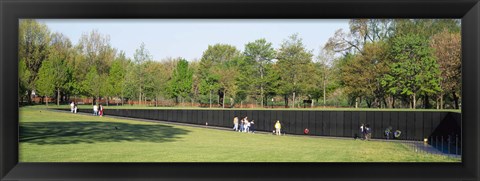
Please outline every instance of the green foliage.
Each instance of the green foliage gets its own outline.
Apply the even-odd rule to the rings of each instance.
[[[112,96],[120,96],[124,87],[123,87],[125,80],[126,68],[125,70],[124,64],[126,64],[119,59],[115,59],[110,68],[109,75],[106,82],[107,82],[106,88],[107,90],[107,95]]]
[[[431,95],[441,91],[440,84],[440,76],[439,67],[426,39],[416,35],[406,35],[394,39],[392,44],[391,51],[393,62],[390,66],[391,71],[385,75],[382,81],[382,85],[386,87],[389,94],[399,94],[409,96],[418,94]]]
[[[103,86],[104,82],[106,77],[102,75],[99,75],[97,71],[97,67],[94,66],[90,68],[90,69],[86,76],[86,78],[83,83],[84,90],[86,90],[87,94],[88,95],[94,97],[100,97],[105,90]]]
[[[39,76],[38,74],[43,62],[48,58],[50,41],[50,32],[45,24],[43,24],[31,19],[22,19],[19,23],[19,60],[24,61],[27,71],[23,71],[24,75],[18,76],[26,78],[25,84],[23,84],[23,88],[30,92],[35,89],[36,82]],[[29,103],[30,101],[30,96],[27,96]]]
[[[173,72],[172,79],[169,81],[168,86],[169,91],[172,97],[176,98],[180,97],[181,98],[186,98],[189,94],[191,90],[192,84],[192,78],[193,72],[189,67],[188,61],[184,59],[180,59],[177,63],[175,71]]]
[[[252,90],[248,92],[250,94],[259,95],[261,100],[262,106],[264,102],[264,97],[267,89],[269,89],[268,84],[267,86],[269,80],[266,78],[269,76],[267,73],[266,67],[270,65],[275,57],[275,51],[272,46],[272,43],[267,42],[265,39],[258,39],[253,42],[247,43],[245,46],[244,54],[245,58],[240,67],[241,73],[239,78],[241,83],[243,83],[242,89]]]
[[[310,84],[309,71],[313,63],[312,60],[313,55],[310,51],[306,49],[302,42],[302,39],[298,37],[298,34],[294,34],[282,43],[280,48],[277,54],[277,68],[278,68],[277,72],[280,77],[280,81],[278,90],[278,94],[283,95],[293,94],[295,97],[295,94],[304,93],[306,88]],[[294,102],[295,98],[293,96]]]
[[[96,66],[98,74],[104,74],[108,73],[109,68],[116,55],[116,49],[112,48],[110,44],[110,39],[109,35],[105,35],[101,34],[98,30],[93,30],[88,33],[83,33],[77,45],[77,49],[85,56],[83,63],[83,67],[87,72],[89,69],[89,67]]]
[[[47,60],[43,62],[41,67],[38,73],[39,78],[36,82],[36,93],[43,96],[47,96],[50,97],[54,95],[55,91],[55,71],[53,63],[51,60]]]
[[[238,59],[241,55],[239,51],[234,47],[230,45],[222,44],[216,44],[210,47],[204,52],[200,61],[199,74],[199,78],[202,80],[199,85],[200,92],[202,95],[200,100],[205,100],[207,96],[210,103],[213,99],[212,94],[218,93],[223,91],[219,89],[225,89],[227,85],[225,81],[228,75],[220,74],[224,72],[219,70],[219,66],[226,66],[229,61],[233,61]]]
[[[352,106],[358,99],[361,106],[376,107],[404,107],[421,97],[428,103],[429,96],[443,106],[440,99],[446,97],[446,106],[458,108],[461,100],[461,50],[460,21],[448,19],[418,19],[414,20],[370,19],[351,19],[348,31],[338,30],[320,50],[320,54],[313,60],[312,50],[307,50],[298,34],[291,35],[281,43],[279,49],[274,49],[272,44],[263,38],[246,43],[242,52],[232,45],[218,43],[207,47],[199,60],[188,61],[176,58],[167,58],[160,60],[154,60],[143,42],[135,52],[131,61],[122,52],[118,53],[110,44],[110,37],[95,30],[83,34],[76,45],[72,45],[71,41],[60,33],[51,33],[45,25],[34,20],[21,20],[19,30],[19,100],[31,97],[26,95],[32,91],[51,96],[51,87],[61,95],[67,98],[74,96],[88,96],[114,98],[124,98],[143,101],[148,100],[158,102],[176,100],[206,103],[223,105],[224,102],[233,106],[241,102],[251,105],[264,106],[268,104],[282,105],[279,99],[284,99],[286,104],[297,102],[302,99],[325,99],[316,105],[335,106]],[[43,65],[42,76],[38,73]]]
[[[21,59],[19,62],[19,68],[18,72],[19,76],[19,97],[21,99],[26,96],[28,88],[28,79],[30,75],[30,71],[28,70],[24,59]]]

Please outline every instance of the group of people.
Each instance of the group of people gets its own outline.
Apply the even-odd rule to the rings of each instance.
[[[70,105],[71,111],[71,112],[76,114],[78,109],[77,104],[76,103],[72,101]]]
[[[104,113],[104,110],[102,105],[100,103],[99,107],[96,103],[93,107],[93,114],[94,116],[98,116],[102,117]]]
[[[255,131],[255,126],[254,120],[250,121],[249,121],[247,116],[246,116],[240,120],[239,119],[236,115],[233,120],[233,130],[236,131],[241,132],[254,133]],[[277,135],[281,135],[281,124],[279,120],[277,120],[274,126],[275,129],[274,129],[273,133]]]
[[[369,140],[371,139],[372,131],[369,124],[361,124],[360,129],[360,131],[362,135],[362,140]],[[392,133],[393,133],[393,138],[395,138],[396,139],[400,137],[402,132],[399,130],[398,129],[394,132],[392,132],[393,129],[390,125],[389,127],[385,129],[384,134],[385,137],[388,141],[391,137]]]
[[[233,130],[236,131],[241,132],[254,133],[255,131],[255,125],[254,120],[250,121],[249,122],[248,117],[246,117],[242,118],[239,122],[239,118],[236,116],[235,115],[233,122],[234,125]]]
[[[371,136],[372,132],[369,124],[364,124],[362,123],[360,127],[360,131],[362,135],[362,139],[361,137],[362,140],[367,140],[367,141],[371,139]]]

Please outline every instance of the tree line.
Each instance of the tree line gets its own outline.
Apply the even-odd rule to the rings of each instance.
[[[137,48],[132,58],[126,57],[125,53],[111,46],[109,36],[100,33],[96,30],[82,34],[77,44],[73,45],[67,36],[57,32],[51,32],[46,25],[33,20],[20,20],[19,32],[19,101],[31,104],[32,92],[45,98],[54,97],[57,104],[66,103],[73,97],[89,97],[95,100],[104,99],[108,100],[119,99],[121,103],[128,100],[136,100],[139,104],[151,102],[157,107],[159,101],[171,101],[175,103],[195,103],[210,107],[231,107],[241,104],[254,103],[260,106],[279,105],[287,107],[315,106],[339,106],[381,108],[448,108],[459,109],[461,105],[461,50],[460,21],[451,19],[351,19],[348,30],[339,29],[320,50],[319,55],[314,55],[313,51],[306,48],[299,34],[293,34],[286,38],[276,50],[271,43],[262,38],[246,43],[242,51],[234,46],[220,43],[208,46],[199,60],[186,60],[182,58],[166,58],[154,61],[144,42]]]

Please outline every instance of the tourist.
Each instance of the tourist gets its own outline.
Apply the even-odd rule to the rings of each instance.
[[[365,127],[366,135],[366,139],[368,142],[371,138],[371,132],[372,132],[369,124],[366,124]]]
[[[240,125],[240,129],[238,130],[239,132],[243,131],[244,127],[244,122],[245,118],[244,117],[241,121]]]
[[[254,133],[255,132],[254,121],[253,119],[250,123],[250,128],[249,128],[252,133]]]
[[[389,140],[391,132],[392,132],[392,127],[389,127],[385,129],[385,136],[387,140]]]
[[[98,107],[96,103],[93,107],[93,115],[96,116],[98,115]]]
[[[281,135],[281,125],[278,119],[277,121],[274,127],[275,127],[276,133],[276,135]]]
[[[365,140],[366,138],[366,133],[365,124],[362,123],[360,127],[360,132],[362,136],[362,138],[360,139]]]
[[[102,105],[100,105],[100,111],[99,109],[100,114],[99,114],[101,118],[103,115],[104,110]]]
[[[234,131],[238,131],[238,118],[239,117],[235,116],[233,122],[234,126],[233,129]]]
[[[74,107],[75,105],[73,101],[72,101],[70,105],[71,111],[73,114],[74,112]]]
[[[244,132],[248,132],[247,133],[249,132],[250,122],[249,122],[247,117],[245,118],[244,127]]]
[[[75,102],[74,104],[74,112],[76,115],[78,108],[78,106]]]

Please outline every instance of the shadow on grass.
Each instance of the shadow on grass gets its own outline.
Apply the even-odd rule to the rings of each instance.
[[[70,144],[87,143],[110,142],[135,141],[152,142],[158,143],[174,141],[178,140],[180,135],[186,135],[190,131],[183,129],[177,128],[167,125],[143,125],[109,122],[94,122],[77,121],[73,122],[25,122],[20,124],[20,143],[32,143],[41,145]]]

